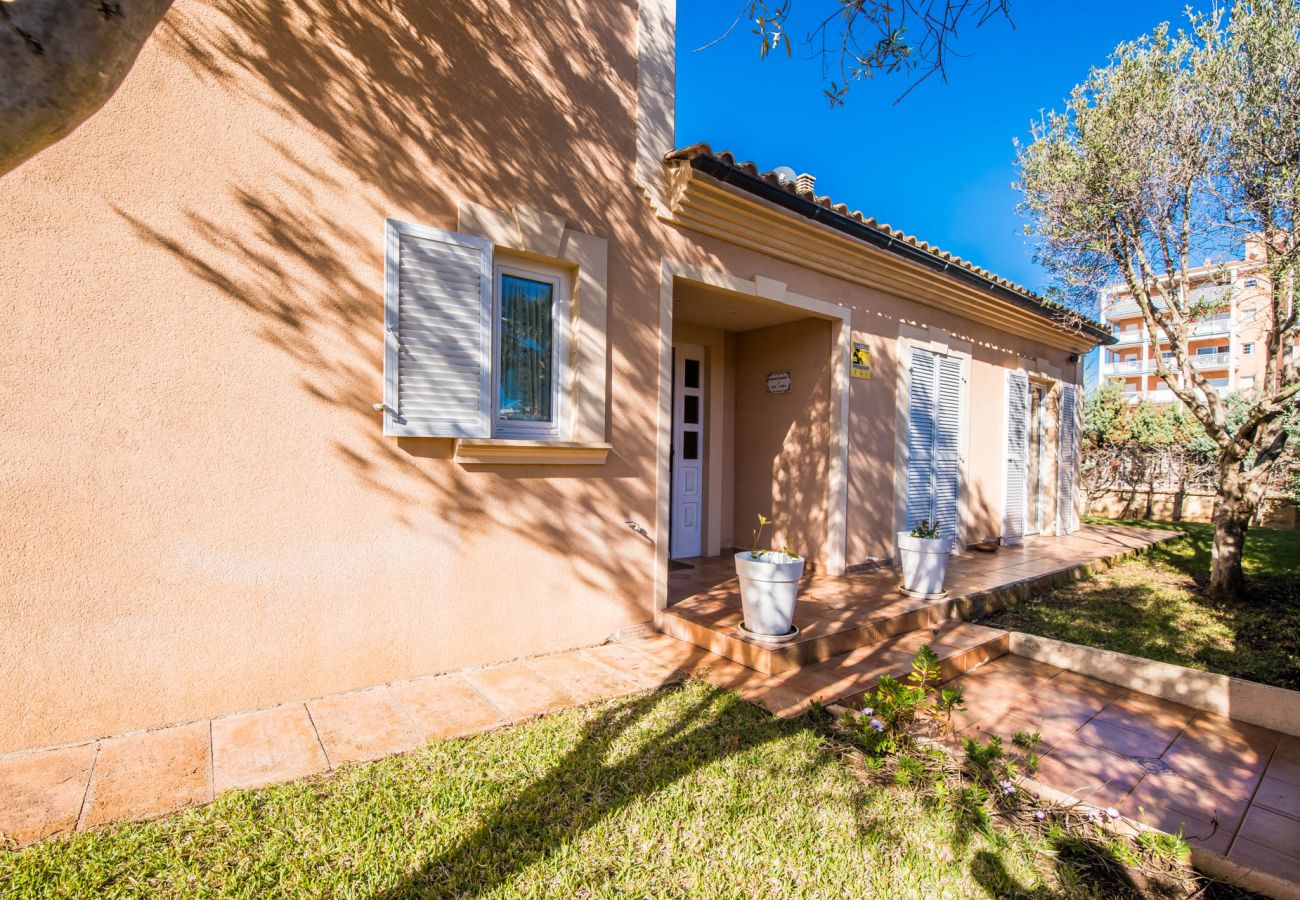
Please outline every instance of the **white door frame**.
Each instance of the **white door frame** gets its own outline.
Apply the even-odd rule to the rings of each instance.
[[[706,498],[704,479],[704,463],[710,438],[706,433],[705,347],[697,344],[673,343],[673,404],[669,547],[670,559],[690,558],[704,555],[704,513]],[[688,360],[698,363],[696,386],[688,387],[685,378]],[[696,421],[688,424],[685,414],[688,398],[696,399]],[[694,434],[693,458],[687,459],[685,455],[689,434]]]
[[[848,308],[788,291],[784,283],[759,275],[747,279],[664,257],[660,266],[660,323],[659,402],[657,422],[657,479],[655,523],[655,614],[657,624],[667,606],[670,500],[670,462],[669,447],[672,424],[672,348],[674,283],[678,278],[787,305],[832,322],[832,353],[838,355],[832,360],[831,375],[830,441],[827,482],[827,544],[824,555],[828,574],[844,574],[847,543],[848,488],[847,484],[849,400],[852,329],[852,312]]]

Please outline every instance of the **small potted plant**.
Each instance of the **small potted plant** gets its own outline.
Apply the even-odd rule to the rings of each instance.
[[[908,532],[899,532],[897,536],[903,572],[903,591],[916,596],[934,597],[943,596],[944,590],[943,585],[951,547],[950,538],[940,536],[940,522],[922,519]]]
[[[793,637],[797,632],[793,625],[793,617],[805,560],[787,547],[779,551],[760,548],[763,531],[772,522],[760,513],[757,527],[753,532],[753,549],[736,554],[735,559],[739,579],[743,612],[743,631],[758,639],[779,639]]]

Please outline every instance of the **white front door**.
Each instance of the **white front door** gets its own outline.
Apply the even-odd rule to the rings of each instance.
[[[674,347],[671,515],[670,558],[696,557],[702,554],[703,469],[704,447],[704,392],[703,385],[704,351],[699,345],[678,344]]]

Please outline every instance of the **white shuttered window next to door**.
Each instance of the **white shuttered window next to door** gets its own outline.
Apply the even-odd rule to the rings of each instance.
[[[1022,545],[1026,529],[1030,397],[1028,377],[1023,372],[1007,371],[1007,417],[1004,513],[1002,540],[1006,546]]]
[[[908,451],[905,526],[908,531],[923,518],[938,523],[942,535],[957,541],[960,500],[963,405],[962,359],[913,346],[909,370],[908,409]]]

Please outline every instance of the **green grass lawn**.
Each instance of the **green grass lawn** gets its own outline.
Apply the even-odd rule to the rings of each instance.
[[[1198,523],[1125,522],[1120,524],[1183,529],[1187,534],[1087,581],[1079,582],[987,618],[985,624],[1117,651],[1300,691],[1300,532],[1259,528],[1248,531],[1243,564],[1249,586],[1245,597],[1233,602],[1213,601],[1200,591],[1209,575],[1213,527]]]
[[[268,896],[829,897],[1114,896],[1116,891],[1066,863],[1067,853],[1047,854],[1043,837],[1012,830],[988,832],[960,825],[949,805],[919,787],[886,785],[865,775],[862,761],[808,722],[782,721],[730,694],[695,681],[676,687],[569,711],[476,737],[431,744],[422,750],[284,786],[228,794],[213,804],[150,822],[99,829],[0,854],[0,896]]]

